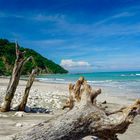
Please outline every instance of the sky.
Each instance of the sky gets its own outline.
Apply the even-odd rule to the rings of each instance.
[[[0,38],[5,38],[11,41],[18,40],[19,44],[23,47],[32,49],[36,51],[45,57],[52,60],[58,64],[59,64],[71,72],[117,71],[140,71],[140,0],[0,0]]]

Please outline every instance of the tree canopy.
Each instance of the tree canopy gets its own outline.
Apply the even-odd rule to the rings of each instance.
[[[21,52],[22,51],[26,51],[25,57],[32,56],[33,58],[33,62],[30,61],[26,63],[25,67],[24,68],[22,74],[25,75],[29,74],[33,68],[37,66],[40,70],[41,75],[42,74],[51,73],[65,73],[69,72],[57,64],[50,60],[42,56],[38,53],[35,51],[31,49],[20,47]],[[0,75],[10,75],[12,71],[14,63],[16,58],[15,49],[15,43],[11,42],[10,42],[6,39],[0,39]]]

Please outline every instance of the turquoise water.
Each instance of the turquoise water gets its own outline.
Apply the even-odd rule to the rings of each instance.
[[[96,72],[94,73],[77,74],[57,74],[45,75],[41,75],[37,78],[40,80],[43,80],[47,82],[47,81],[52,82],[59,82],[57,83],[66,82],[73,82],[77,80],[80,76],[84,76],[88,81],[92,83],[93,82],[98,82],[115,81],[140,81],[140,72]]]
[[[89,84],[94,86],[99,87],[113,89],[115,90],[118,95],[118,92],[122,92],[126,94],[132,94],[137,96],[138,98],[140,95],[140,71],[132,71],[130,72],[97,72],[93,73],[77,74],[60,74],[42,75],[38,76],[37,79],[44,82],[55,83],[74,83],[80,76],[84,76],[86,80],[87,80]]]

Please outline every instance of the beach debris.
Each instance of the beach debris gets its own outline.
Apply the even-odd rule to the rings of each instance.
[[[85,81],[84,77],[80,77],[79,80],[77,80],[76,84],[69,84],[69,96],[65,104],[62,109],[69,108],[70,110],[75,106],[73,105],[78,103],[81,102],[81,97],[83,93],[84,92],[88,93],[88,95],[90,98],[90,100],[92,104],[96,104],[96,97],[101,94],[101,89],[94,90],[91,86],[87,84],[86,79]],[[85,102],[86,100],[82,100],[83,103],[83,101]]]
[[[23,117],[25,113],[21,111],[17,112],[13,115],[19,117]]]
[[[18,110],[21,111],[25,111],[25,109],[27,102],[30,90],[33,83],[36,75],[38,71],[38,69],[36,68],[34,69],[33,69],[30,75],[25,89],[23,97],[19,105]],[[39,98],[37,97],[36,97],[35,100]]]
[[[107,101],[106,100],[101,103],[102,104],[107,104]]]
[[[34,140],[38,139],[57,140],[65,139],[70,140],[77,140],[89,135],[92,135],[98,137],[95,139],[110,140],[118,140],[117,135],[117,134],[121,134],[125,133],[128,128],[128,127],[133,121],[136,115],[138,115],[140,108],[140,99],[136,100],[135,103],[127,107],[115,112],[111,113],[107,112],[98,105],[96,101],[96,97],[101,94],[101,90],[95,90],[89,85],[88,84],[84,78],[79,78],[81,82],[77,82],[75,83],[79,83],[78,88],[73,88],[76,86],[71,86],[68,88],[72,89],[69,96],[69,102],[65,105],[68,105],[69,110],[60,115],[59,115],[53,119],[41,123],[42,125],[39,124],[35,126],[30,129],[16,135],[15,136],[15,140],[19,140],[20,139],[25,140],[30,139]],[[92,94],[96,94],[95,98],[91,98]]]
[[[50,113],[51,111],[52,110],[48,109],[40,107],[41,108],[37,107],[35,108],[31,108],[31,112],[34,113]]]
[[[27,106],[26,105],[24,111],[29,113],[30,111],[31,113],[31,108]]]
[[[0,110],[1,112],[5,112],[10,111],[11,103],[15,93],[17,87],[19,82],[20,77],[23,67],[25,63],[32,59],[32,57],[31,56],[27,58],[24,57],[25,52],[21,52],[19,49],[19,47],[16,41],[15,45],[16,55],[17,58],[16,58],[14,66],[10,80],[7,88],[5,97],[2,105],[1,106]]]
[[[11,110],[18,111],[18,104],[13,104],[11,108]]]
[[[17,124],[14,126],[19,127],[23,127],[23,124],[19,123],[15,123]]]

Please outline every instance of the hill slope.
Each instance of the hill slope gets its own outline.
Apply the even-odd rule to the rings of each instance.
[[[57,64],[50,60],[46,58],[45,58],[38,53],[31,49],[24,48],[20,48],[20,50],[24,51],[25,49],[26,53],[25,57],[32,56],[34,58],[33,63],[31,62],[27,62],[24,67],[22,74],[27,75],[25,74],[29,74],[34,66],[38,66],[42,74],[49,73],[65,73],[69,72]],[[4,39],[0,39],[0,75],[10,75],[12,71],[14,63],[16,58],[15,51],[15,43],[9,42],[8,40]]]

